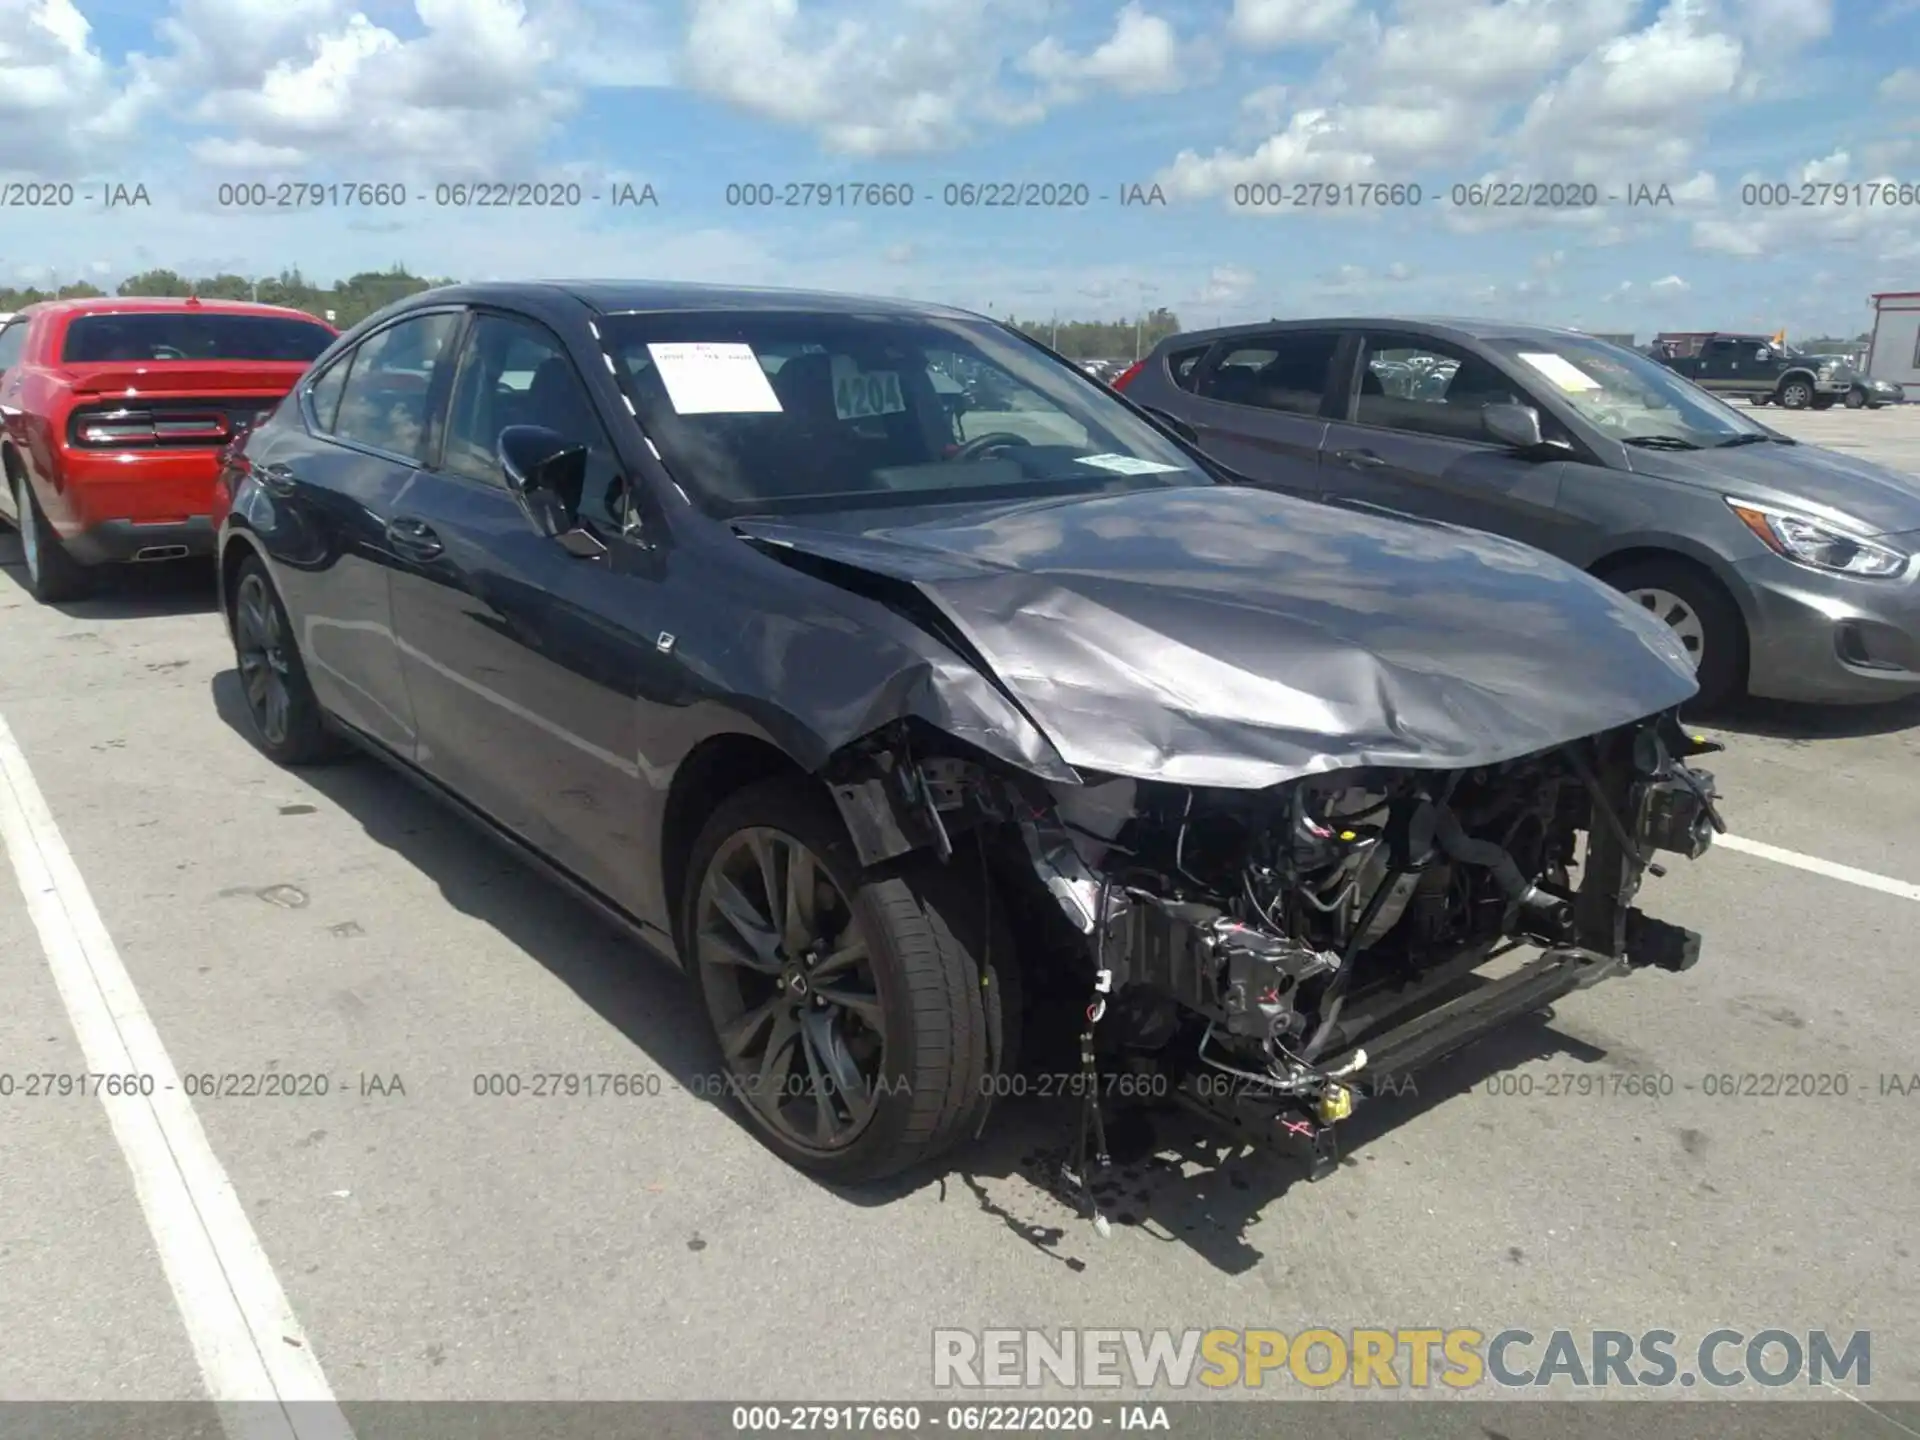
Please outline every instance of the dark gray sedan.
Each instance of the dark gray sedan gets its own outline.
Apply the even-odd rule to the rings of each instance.
[[[1566,559],[1622,589],[1672,626],[1696,664],[1703,704],[1746,692],[1777,699],[1858,704],[1897,698],[1920,688],[1920,479],[1790,438],[1724,403],[1640,353],[1576,332],[1482,320],[1346,318],[1272,323],[1171,336],[1114,383],[1130,400],[1159,414],[1214,457],[1257,482],[1339,503],[1379,507],[1510,536]]]

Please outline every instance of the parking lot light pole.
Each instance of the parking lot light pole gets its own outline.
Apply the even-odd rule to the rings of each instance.
[[[1136,342],[1134,358],[1136,363],[1141,357],[1146,299],[1146,295],[1157,292],[1158,287],[1142,282],[1137,287],[1139,294],[1136,318]]]

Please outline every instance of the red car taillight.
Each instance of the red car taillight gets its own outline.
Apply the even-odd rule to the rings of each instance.
[[[1113,379],[1110,383],[1111,388],[1117,391],[1123,391],[1139,374],[1143,369],[1146,362],[1142,359],[1134,362]]]
[[[225,444],[233,435],[233,428],[226,414],[214,408],[205,411],[95,407],[74,412],[69,426],[72,443],[87,449],[147,448],[171,445],[203,446]]]

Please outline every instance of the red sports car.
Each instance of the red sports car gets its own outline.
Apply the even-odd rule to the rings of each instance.
[[[0,330],[0,460],[5,463],[0,512],[20,529],[31,590],[43,602],[85,594],[104,565],[212,555],[221,504],[216,494],[220,451],[277,405],[338,332],[314,316],[282,307],[192,298],[101,298],[42,302],[19,311]]]

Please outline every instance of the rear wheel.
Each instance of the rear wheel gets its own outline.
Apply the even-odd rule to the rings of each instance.
[[[1745,686],[1747,640],[1744,622],[1737,605],[1716,583],[1684,562],[1653,559],[1633,562],[1604,575],[1606,581],[1670,626],[1692,660],[1700,689],[1693,704],[1702,709],[1711,709],[1736,696]]]
[[[722,1058],[715,1088],[732,1096],[760,1140],[786,1162],[826,1180],[848,1184],[875,1181],[938,1154],[969,1136],[1012,1058],[1018,1009],[1007,928],[989,921],[985,895],[949,867],[919,856],[869,870],[861,866],[831,800],[810,781],[782,779],[751,786],[722,802],[693,844],[682,911],[686,958]]]
[[[1794,377],[1783,382],[1777,392],[1777,400],[1785,409],[1796,410],[1808,408],[1812,402],[1814,393],[1810,382],[1802,378]]]
[[[54,603],[83,597],[93,589],[95,577],[90,570],[72,558],[40,508],[30,483],[17,473],[10,477],[30,592],[42,603]]]
[[[235,578],[232,619],[238,668],[256,743],[271,758],[285,766],[302,766],[337,758],[346,748],[327,726],[324,712],[314,694],[294,639],[291,625],[266,568],[259,559],[250,557],[240,567]]]

